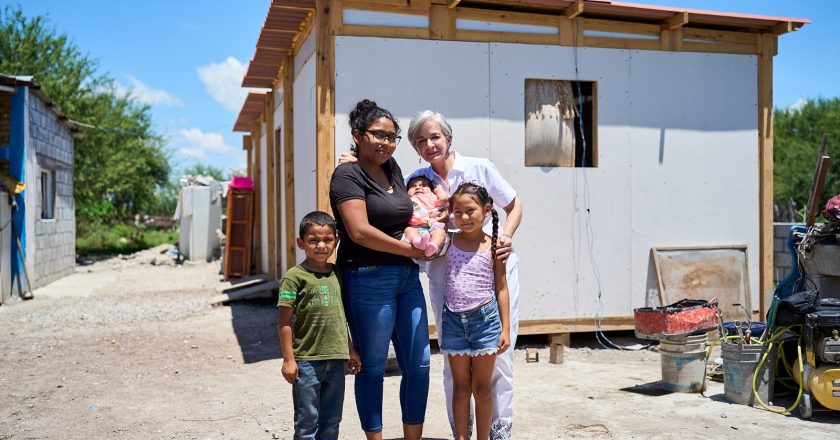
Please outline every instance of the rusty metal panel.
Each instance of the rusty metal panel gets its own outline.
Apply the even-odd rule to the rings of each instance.
[[[656,247],[652,249],[662,304],[669,304],[683,299],[718,300],[724,321],[731,321],[749,319],[745,310],[753,311],[748,276],[747,245],[726,245],[720,246],[686,247]]]

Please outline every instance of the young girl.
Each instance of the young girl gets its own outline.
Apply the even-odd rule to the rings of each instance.
[[[469,440],[470,398],[474,397],[477,440],[489,439],[492,415],[492,378],[496,356],[509,348],[509,297],[504,264],[497,263],[495,257],[498,229],[498,215],[492,207],[493,201],[485,188],[470,182],[463,182],[449,200],[455,226],[461,230],[455,236],[445,256],[446,263],[444,304],[440,345],[442,353],[448,356],[453,378],[452,404],[456,439]],[[493,236],[487,236],[481,229],[487,216],[492,216]]]

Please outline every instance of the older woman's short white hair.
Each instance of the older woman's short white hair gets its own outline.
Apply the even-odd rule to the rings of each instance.
[[[414,146],[415,141],[414,141],[416,133],[424,123],[430,120],[436,122],[440,127],[444,135],[451,139],[452,135],[452,128],[445,118],[441,113],[430,110],[425,110],[414,114],[410,122],[407,135],[412,146]]]

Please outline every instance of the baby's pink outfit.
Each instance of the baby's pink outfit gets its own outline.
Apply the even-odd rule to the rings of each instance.
[[[411,197],[413,208],[413,213],[408,226],[431,228],[436,221],[432,219],[430,214],[434,212],[439,201],[437,197],[434,193],[417,193]]]

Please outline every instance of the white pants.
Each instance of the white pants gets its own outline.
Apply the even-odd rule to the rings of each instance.
[[[510,439],[511,434],[513,411],[513,381],[514,349],[518,333],[519,303],[518,259],[515,252],[511,252],[506,265],[507,279],[510,301],[510,348],[496,358],[495,369],[492,380],[493,392],[493,415],[490,436],[491,440]],[[429,289],[430,301],[433,311],[437,333],[439,339],[442,320],[442,314],[444,303],[444,273],[445,267],[444,258],[438,258],[427,263],[426,270],[429,280]],[[452,376],[448,358],[445,356],[443,378],[448,419],[454,432],[454,419],[452,413]]]

